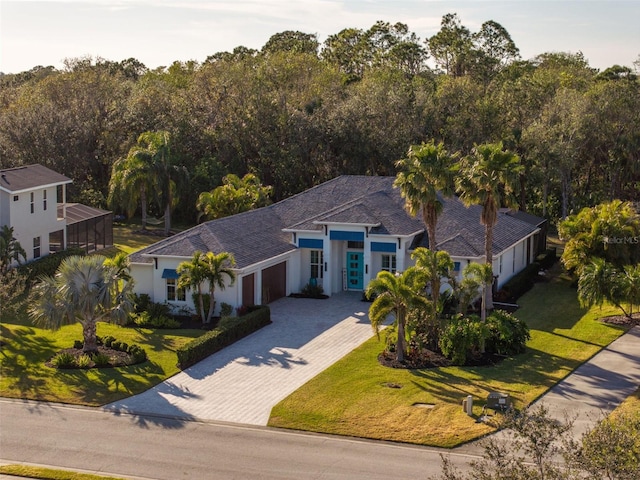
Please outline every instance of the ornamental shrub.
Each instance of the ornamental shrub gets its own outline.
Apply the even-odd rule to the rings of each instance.
[[[486,341],[486,352],[491,353],[508,356],[523,353],[526,348],[526,342],[531,338],[528,325],[523,321],[508,313],[502,310],[494,310],[487,318],[487,323],[489,330],[489,336]]]
[[[76,361],[74,355],[64,352],[66,353],[61,353],[56,355],[50,362],[57,368],[61,369],[72,368],[76,368]]]
[[[456,315],[450,319],[441,332],[439,344],[442,353],[455,364],[464,365],[468,361],[481,355],[485,348],[485,343],[490,333],[487,324],[475,315],[466,316]]]

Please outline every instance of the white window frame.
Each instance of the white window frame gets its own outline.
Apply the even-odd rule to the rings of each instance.
[[[40,258],[41,254],[41,237],[38,236],[33,238],[33,258],[35,259]]]
[[[324,270],[323,265],[324,265],[323,256],[323,250],[310,250],[310,278],[323,279],[323,274]],[[314,273],[314,268],[316,270]]]
[[[186,293],[185,289],[178,288],[176,279],[166,278],[166,293],[167,301],[176,302],[186,302]]]
[[[382,254],[382,266],[381,270],[387,271],[393,274],[397,273],[397,259],[396,254]]]

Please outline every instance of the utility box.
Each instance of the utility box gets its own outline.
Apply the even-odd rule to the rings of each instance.
[[[473,415],[473,397],[469,394],[463,401],[462,403],[464,412],[468,415],[471,416]]]
[[[490,392],[488,396],[485,408],[490,409],[497,411],[503,412],[511,408],[511,398],[508,394],[499,392]]]

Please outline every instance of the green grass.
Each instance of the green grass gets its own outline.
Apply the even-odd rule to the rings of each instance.
[[[60,349],[73,347],[74,340],[82,340],[82,328],[80,324],[66,326],[57,331],[35,328],[24,314],[20,319],[10,319],[12,323],[5,321],[0,325],[0,338],[3,344],[0,353],[0,396],[88,405],[102,405],[143,391],[178,372],[176,349],[192,339],[202,334],[202,330],[158,330],[124,327],[103,323],[98,323],[98,336],[110,335],[129,344],[135,343],[147,350],[148,360],[142,364],[113,368],[60,370],[46,366],[45,362],[55,355]]]
[[[402,370],[383,367],[377,361],[377,356],[383,348],[383,343],[373,338],[313,379],[273,408],[269,426],[445,447],[453,447],[487,434],[493,428],[462,413],[461,401],[468,395],[474,395],[474,417],[480,416],[482,403],[490,391],[497,390],[511,394],[517,408],[529,404],[577,367],[624,332],[622,328],[606,325],[596,321],[599,317],[616,313],[614,309],[594,309],[587,311],[579,307],[575,289],[571,288],[570,279],[557,275],[547,283],[539,283],[520,300],[521,309],[515,314],[529,323],[532,336],[526,353],[506,360],[494,367],[455,367],[415,370]],[[415,403],[434,404],[433,408],[417,408]],[[391,388],[387,385],[401,385],[403,388]]]
[[[11,475],[22,477],[49,480],[124,480],[120,477],[112,477],[62,470],[38,467],[22,465],[11,464],[0,466],[0,474]]]

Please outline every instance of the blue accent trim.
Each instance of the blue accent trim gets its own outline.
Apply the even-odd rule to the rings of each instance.
[[[456,272],[460,271],[461,263],[459,262],[454,262],[454,271]]]
[[[395,253],[396,251],[396,244],[394,243],[380,242],[371,242],[371,251],[374,252],[382,252]]]
[[[323,249],[323,240],[321,239],[305,239],[301,238],[300,240],[299,238],[299,245],[298,243],[299,248],[321,249]]]
[[[330,233],[330,240],[338,240],[355,241],[359,241],[364,242],[364,232],[351,232],[347,231],[331,230]]]
[[[178,279],[179,275],[175,269],[164,269],[162,274],[162,278],[165,279]]]

